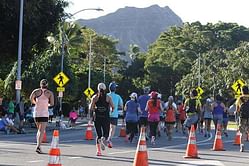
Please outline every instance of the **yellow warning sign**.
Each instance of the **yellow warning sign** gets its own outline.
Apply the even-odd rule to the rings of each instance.
[[[241,89],[245,84],[245,82],[243,80],[239,79],[232,85],[232,88],[235,92],[237,95],[241,95],[242,93],[241,94]]]
[[[198,96],[200,97],[204,92],[202,88],[200,86],[196,88],[197,93],[198,91]]]
[[[63,87],[57,87],[57,91],[60,92],[64,92],[65,90],[65,88]]]
[[[84,93],[90,100],[91,96],[95,93],[94,92],[90,87],[88,88],[84,91]]]
[[[62,72],[58,73],[53,79],[57,84],[58,86],[63,87],[69,80],[69,78]]]

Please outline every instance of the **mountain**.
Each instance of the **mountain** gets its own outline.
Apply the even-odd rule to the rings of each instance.
[[[166,30],[172,26],[181,26],[182,22],[181,18],[176,15],[168,6],[164,7],[161,7],[157,5],[155,5],[145,8],[127,7],[119,9],[116,12],[105,15],[98,18],[86,20],[82,19],[76,20],[80,25],[89,27],[93,29],[100,34],[107,35],[119,40],[118,49],[121,51],[127,51],[130,44],[135,44],[139,46],[141,51],[146,51],[148,46],[156,40],[160,34],[162,32]]]

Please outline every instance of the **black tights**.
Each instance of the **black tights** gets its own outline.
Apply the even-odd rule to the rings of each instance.
[[[110,120],[106,118],[96,118],[95,122],[94,123],[97,135],[96,144],[98,143],[98,139],[102,139],[100,138],[103,137],[107,140],[109,135],[110,125]]]
[[[156,135],[158,124],[160,122],[149,122],[150,134],[151,137],[154,136],[156,137]]]

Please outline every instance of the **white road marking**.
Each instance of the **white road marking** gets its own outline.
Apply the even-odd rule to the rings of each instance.
[[[68,159],[79,159],[84,157],[68,157]]]
[[[190,160],[186,161],[187,160],[183,161],[178,161],[183,163],[185,164],[179,164],[176,166],[204,166],[208,165],[213,166],[224,166],[224,164],[219,161],[213,160]]]
[[[34,160],[30,161],[26,161],[29,163],[37,163],[45,161],[43,160]]]

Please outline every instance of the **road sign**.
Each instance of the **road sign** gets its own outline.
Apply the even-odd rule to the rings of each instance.
[[[57,87],[57,91],[60,92],[64,92],[65,90],[65,88],[63,87]]]
[[[200,96],[205,92],[203,90],[200,86],[196,88],[197,93],[198,91],[198,96]]]
[[[88,88],[84,91],[84,93],[90,100],[91,96],[95,93],[94,92],[90,87]]]
[[[16,80],[15,85],[15,89],[17,90],[21,90],[22,85],[22,81],[20,80]]]
[[[232,88],[235,92],[237,95],[241,95],[242,93],[241,94],[241,89],[245,84],[245,82],[243,80],[239,79],[232,85]]]
[[[69,78],[62,72],[58,73],[53,79],[58,85],[58,86],[63,87],[69,80]]]

